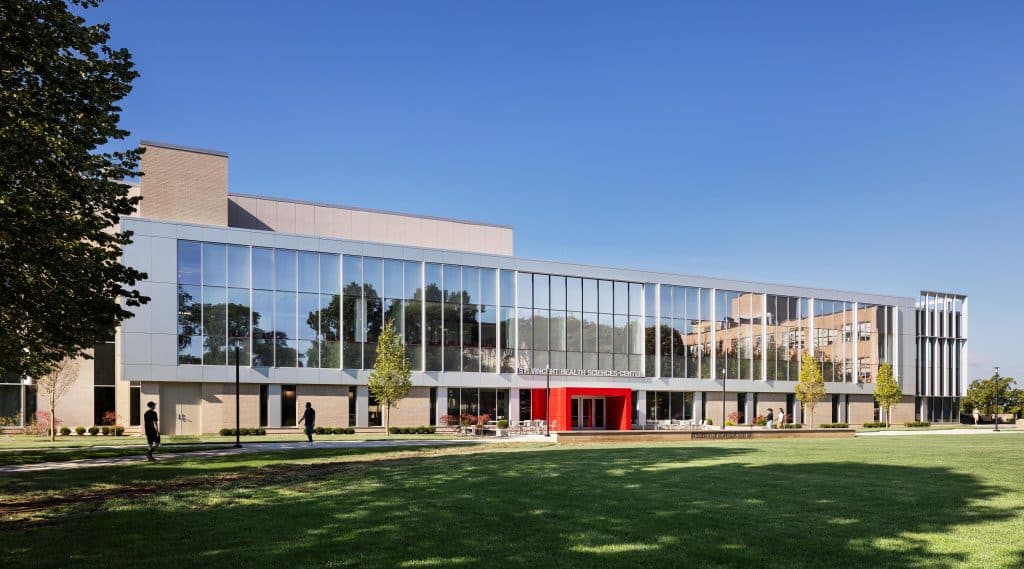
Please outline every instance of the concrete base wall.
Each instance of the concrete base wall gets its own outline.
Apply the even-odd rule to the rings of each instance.
[[[722,392],[707,392],[707,418],[712,420],[715,425],[722,426]],[[737,398],[736,393],[730,392],[725,393],[725,413],[726,419],[731,414],[737,410]]]
[[[297,396],[298,408],[296,416],[298,421],[304,411],[306,402],[310,402],[316,412],[316,424],[325,427],[348,427],[349,386],[333,385],[298,385],[297,390]]]
[[[390,410],[390,426],[415,426],[428,425],[430,420],[429,414],[430,408],[430,387],[413,387],[410,391],[409,396],[398,403],[396,407]]]

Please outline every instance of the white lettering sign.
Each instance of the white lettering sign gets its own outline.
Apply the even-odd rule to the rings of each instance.
[[[517,368],[517,374],[522,375],[540,375],[565,376],[588,377],[624,377],[641,378],[645,376],[639,371],[600,370],[590,369],[569,369],[547,368]]]

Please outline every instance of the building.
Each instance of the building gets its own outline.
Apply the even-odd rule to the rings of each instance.
[[[371,427],[382,423],[382,410],[366,387],[379,333],[387,320],[400,331],[414,370],[412,394],[393,411],[392,425],[434,425],[464,413],[516,420],[550,418],[554,430],[586,428],[623,429],[650,421],[724,419],[747,423],[768,409],[784,408],[788,421],[802,420],[793,392],[803,352],[812,350],[827,382],[829,397],[816,410],[816,422],[862,423],[880,419],[871,394],[880,363],[890,362],[905,394],[891,420],[958,421],[959,397],[966,391],[967,299],[961,295],[922,291],[920,299],[525,259],[513,256],[513,230],[506,226],[228,193],[228,154],[145,141],[139,215],[122,220],[135,239],[124,251],[124,262],[149,274],[139,288],[152,299],[119,329],[114,342],[98,347],[59,414],[65,425],[90,425],[114,410],[121,424],[138,425],[144,402],[157,401],[165,433],[213,432],[235,424],[235,362],[239,358],[242,426],[292,427],[304,402],[313,402],[321,425]],[[37,406],[31,380],[0,384],[0,413],[20,421]]]

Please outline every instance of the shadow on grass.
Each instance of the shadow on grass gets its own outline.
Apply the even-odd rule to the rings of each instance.
[[[116,505],[111,510],[0,536],[15,563],[39,560],[38,551],[46,551],[58,566],[135,565],[143,561],[211,567],[260,566],[419,566],[636,567],[952,567],[965,562],[966,555],[934,552],[924,534],[940,534],[961,525],[1005,520],[1016,513],[980,504],[996,492],[972,476],[940,468],[833,462],[759,464],[746,461],[750,448],[693,446],[689,447],[562,449],[553,451],[489,452],[377,465],[354,476],[220,492],[193,491]],[[75,534],[73,542],[60,537]]]

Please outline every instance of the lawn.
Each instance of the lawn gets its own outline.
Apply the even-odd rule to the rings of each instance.
[[[0,477],[0,551],[5,552],[5,567],[133,567],[141,565],[224,567],[288,566],[293,567],[678,567],[966,567],[1024,567],[1024,481],[1020,467],[1024,436],[938,436],[562,447],[543,445],[486,446],[454,449],[316,450],[254,454],[227,458]],[[53,501],[52,507],[35,512],[27,495]],[[61,500],[79,503],[65,508]]]

